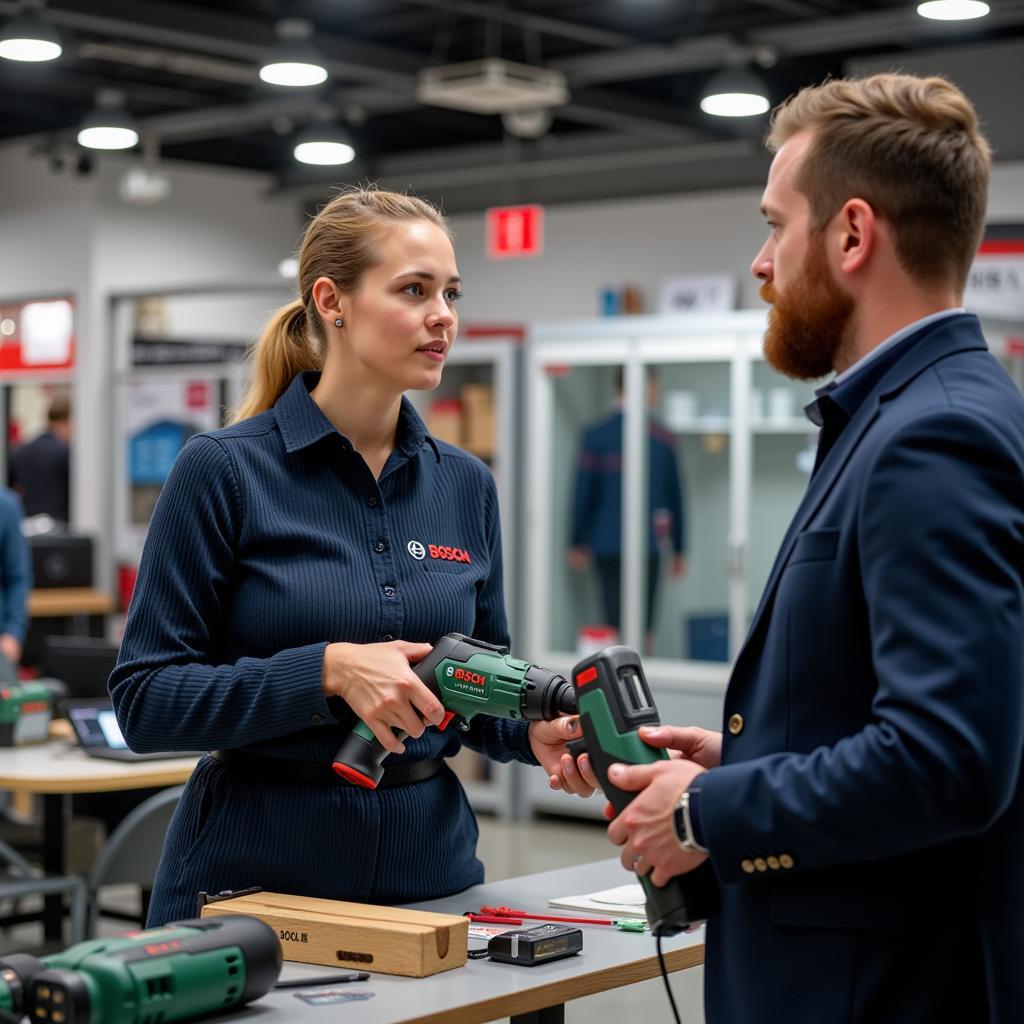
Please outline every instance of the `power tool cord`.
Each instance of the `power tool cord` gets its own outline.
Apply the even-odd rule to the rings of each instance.
[[[676,1024],[681,1024],[681,1020],[669,981],[668,974],[661,944],[661,935],[656,936],[656,949],[661,973],[672,1012]]]

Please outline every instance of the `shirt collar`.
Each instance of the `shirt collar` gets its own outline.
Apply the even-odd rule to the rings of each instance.
[[[336,435],[346,441],[311,397],[311,392],[320,379],[319,371],[307,371],[296,375],[273,407],[286,450],[290,453],[310,446],[327,436]],[[434,439],[428,434],[422,421],[409,400],[404,395],[401,401],[396,432],[395,447],[411,458],[426,442],[432,449],[436,460],[440,462],[440,452]]]
[[[889,368],[897,362],[903,353],[903,343],[923,329],[939,321],[965,312],[964,308],[950,308],[918,319],[896,331],[851,366],[815,391],[815,399],[804,410],[811,422],[818,426],[822,426],[822,408],[830,403],[835,407],[849,420],[863,401]]]

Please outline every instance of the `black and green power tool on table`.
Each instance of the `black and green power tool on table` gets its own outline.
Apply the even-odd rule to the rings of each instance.
[[[670,757],[666,750],[649,746],[639,736],[638,727],[659,725],[660,721],[637,653],[626,646],[611,646],[575,664],[572,673],[583,739],[569,742],[568,748],[577,756],[585,752],[604,793],[618,815],[637,794],[619,789],[608,781],[607,771],[611,764],[646,764]],[[718,882],[709,860],[693,871],[676,877],[663,886],[655,886],[647,875],[637,875],[646,895],[646,912],[653,936],[670,936],[715,915],[720,909]]]
[[[576,711],[576,700],[572,685],[564,676],[509,656],[504,648],[488,644],[459,633],[450,633],[438,640],[430,654],[413,667],[414,672],[440,701],[447,712],[439,728],[444,729],[454,720],[466,723],[478,714],[510,719],[551,720]],[[359,721],[342,743],[333,760],[333,770],[349,782],[367,788],[376,788],[383,774],[382,762],[388,753],[365,724]],[[395,729],[397,737],[402,738],[407,734]]]
[[[256,918],[241,915],[176,922],[163,927],[78,943],[64,951],[38,959],[25,953],[0,957],[0,1008],[11,1021],[26,1016],[35,1024],[147,1024],[188,1020],[235,1007],[266,994],[276,983],[282,964],[282,947],[273,929]]]
[[[0,682],[0,747],[9,747],[44,741],[48,738],[48,730],[52,712],[52,697],[50,689],[42,682],[31,680]]]

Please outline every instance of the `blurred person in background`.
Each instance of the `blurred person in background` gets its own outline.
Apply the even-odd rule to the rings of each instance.
[[[621,632],[623,429],[623,370],[615,367],[616,401],[612,413],[585,429],[579,449],[573,494],[569,564],[574,571],[585,572],[592,566],[597,572],[604,623]],[[653,621],[662,563],[661,556],[666,539],[671,550],[670,575],[679,580],[686,571],[686,534],[685,489],[673,435],[653,417],[659,401],[658,377],[649,371],[647,377],[648,494],[645,511],[649,522],[646,556],[645,652],[651,653]]]
[[[32,584],[30,555],[27,543],[21,531],[22,509],[18,496],[5,488],[0,488],[0,656],[14,668],[19,663],[27,627],[27,603]]]
[[[62,523],[70,523],[69,488],[69,448],[72,429],[71,409],[69,397],[64,393],[54,396],[49,405],[46,431],[12,451],[9,462],[9,480],[11,487],[21,496],[25,516],[45,514]]]

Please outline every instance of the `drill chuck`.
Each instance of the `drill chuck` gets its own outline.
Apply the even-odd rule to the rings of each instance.
[[[530,665],[524,676],[521,704],[522,717],[532,721],[552,721],[562,713],[573,714],[577,711],[576,695],[573,686],[565,677],[535,665]]]

